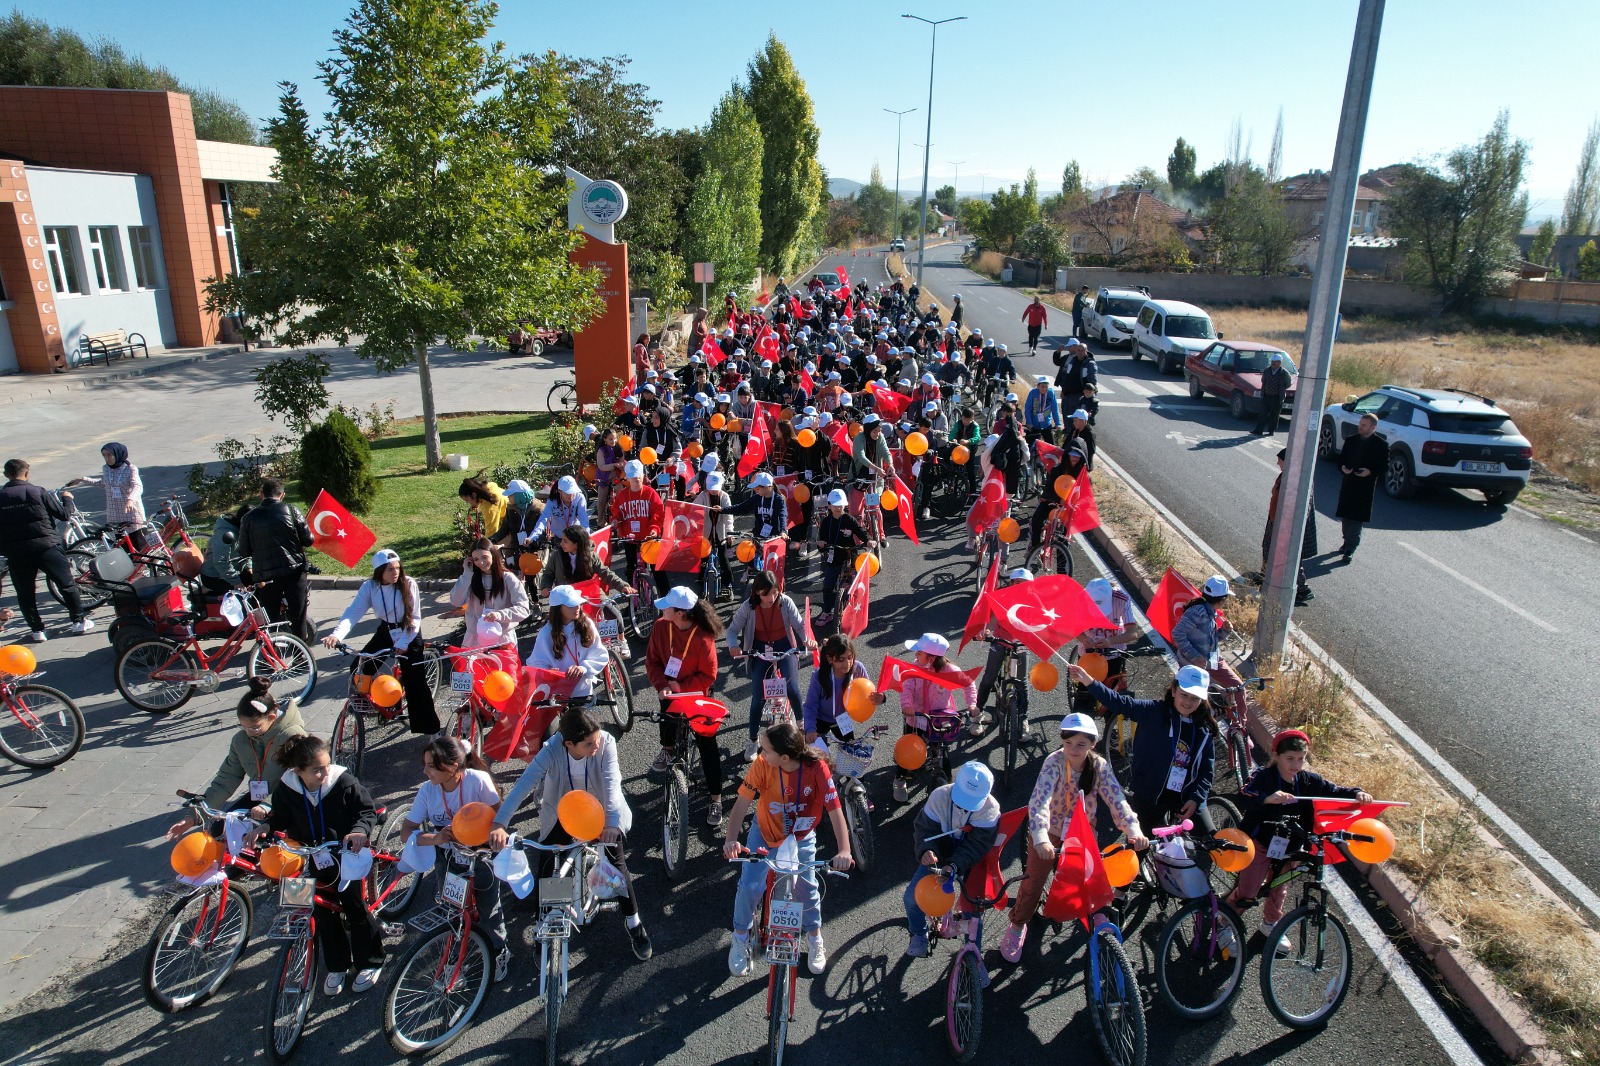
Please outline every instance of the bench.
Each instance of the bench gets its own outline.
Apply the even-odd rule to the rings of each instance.
[[[141,351],[149,359],[148,347],[142,335],[136,332],[131,334],[119,329],[105,332],[80,334],[79,351],[91,366],[97,356],[104,359],[108,368],[113,358],[134,357]]]

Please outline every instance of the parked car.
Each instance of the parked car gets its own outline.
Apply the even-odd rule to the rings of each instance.
[[[1319,432],[1318,455],[1336,461],[1344,440],[1356,432],[1361,415],[1372,414],[1378,419],[1378,434],[1389,444],[1389,457],[1383,476],[1384,491],[1393,498],[1410,498],[1424,485],[1478,489],[1491,505],[1506,505],[1514,501],[1529,480],[1533,449],[1506,412],[1488,398],[1461,389],[1424,389],[1387,385],[1363,396],[1325,407]]]
[[[1097,337],[1104,346],[1131,344],[1134,330],[1134,321],[1140,309],[1150,298],[1149,290],[1109,287],[1101,287],[1089,307],[1084,310],[1084,330],[1091,337]]]
[[[1200,352],[1189,355],[1185,361],[1184,372],[1192,399],[1200,399],[1209,394],[1226,400],[1234,418],[1245,419],[1259,411],[1262,375],[1274,353],[1282,358],[1284,368],[1291,376],[1291,383],[1285,396],[1280,416],[1292,410],[1297,382],[1297,369],[1285,351],[1269,344],[1248,341],[1228,342],[1217,341]]]
[[[1162,374],[1179,373],[1190,354],[1202,351],[1214,340],[1220,339],[1208,314],[1195,305],[1173,300],[1148,300],[1139,311],[1134,324],[1132,354],[1134,361],[1148,355]]]

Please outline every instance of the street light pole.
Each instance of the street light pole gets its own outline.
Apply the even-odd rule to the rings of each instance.
[[[1255,645],[1257,670],[1273,656],[1282,661],[1296,589],[1322,412],[1325,404],[1332,347],[1335,339],[1363,143],[1385,0],[1360,0],[1339,127],[1329,179],[1327,206],[1316,256],[1302,365],[1299,370],[1277,516],[1267,548]]]
[[[894,216],[892,224],[892,237],[900,237],[900,213],[901,201],[900,196],[901,128],[901,119],[903,115],[914,112],[915,108],[900,111],[885,108],[881,109],[897,117],[897,142],[895,184],[895,201]]]
[[[966,161],[947,161],[955,168],[954,173],[955,173],[953,186],[954,192],[952,203],[952,208],[953,212],[958,214],[960,200],[959,185],[959,166]],[[958,222],[955,229],[959,230],[959,224]]]
[[[926,240],[926,220],[928,189],[929,154],[931,147],[931,124],[936,48],[937,26],[947,23],[964,20],[967,16],[959,16],[938,20],[930,20],[913,14],[903,14],[902,17],[926,23],[931,27],[929,92],[924,150],[924,168],[919,229],[919,247],[917,277],[917,286],[922,288]]]

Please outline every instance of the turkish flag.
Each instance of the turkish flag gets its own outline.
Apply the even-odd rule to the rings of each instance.
[[[1150,603],[1147,615],[1153,629],[1169,642],[1171,641],[1173,628],[1189,603],[1199,596],[1199,590],[1185,579],[1174,569],[1169,567],[1163,576]]]
[[[981,634],[991,614],[987,596],[996,589],[1000,557],[997,552],[992,559],[990,570],[970,612],[964,628],[958,651],[963,650],[967,644]]]
[[[1042,658],[1046,658],[1089,628],[1117,628],[1110,620],[1106,619],[1081,585],[1066,575],[1044,575],[1029,581],[1018,582],[988,594],[987,598],[998,630],[1022,642]]]
[[[767,305],[771,298],[770,294],[764,291],[757,296],[757,303],[762,306]]]
[[[847,269],[842,264],[835,267],[835,273],[839,280],[841,286],[845,286],[848,292],[849,277]]]
[[[711,367],[715,367],[727,358],[714,335],[707,334],[702,346],[701,353]]]
[[[860,566],[849,588],[846,604],[841,612],[839,622],[840,631],[853,639],[858,638],[867,626],[869,609],[871,565]]]
[[[775,361],[779,357],[780,343],[778,336],[769,330],[757,340],[756,345],[757,351],[766,359]]]
[[[783,593],[786,565],[787,537],[779,536],[767,540],[761,543],[761,569],[773,575],[777,582],[779,594]]]
[[[844,422],[836,420],[823,429],[823,435],[828,439],[841,451],[849,455],[852,451],[851,440],[847,426]]]
[[[1070,494],[1064,504],[1068,515],[1066,532],[1068,537],[1100,527],[1101,522],[1087,469],[1079,471]]]
[[[611,540],[612,526],[609,525],[591,534],[591,540],[598,560],[604,565],[609,566],[611,558]]]
[[[803,623],[803,637],[812,647],[811,653],[813,661],[813,669],[820,669],[820,654],[811,623],[811,603],[808,595],[804,600]]]
[[[868,387],[874,398],[874,407],[880,417],[897,423],[910,405],[911,398],[894,392],[887,388],[880,388],[870,382]]]
[[[814,381],[809,371],[802,366],[799,376],[803,387],[808,395],[814,395],[816,390]]]
[[[1114,894],[1106,874],[1094,831],[1086,814],[1083,796],[1080,791],[1075,798],[1073,813],[1064,836],[1051,886],[1043,907],[1043,915],[1050,920],[1059,922],[1081,920],[1088,929],[1090,917],[1110,903]]]
[[[996,909],[1006,907],[1009,901],[999,861],[999,857],[1009,840],[1025,829],[1029,809],[1025,806],[1002,814],[997,827],[995,841],[986,855],[968,874],[965,883],[967,897],[975,899],[993,899]]]
[[[801,519],[800,503],[795,499],[795,491],[799,481],[799,474],[788,474],[774,479],[774,488],[784,495],[786,506],[786,511],[791,529],[800,523]]]
[[[901,692],[905,680],[919,678],[943,688],[954,690],[973,684],[981,677],[982,669],[978,668],[971,671],[956,670],[938,673],[922,669],[914,664],[892,656],[886,656],[882,663],[877,687],[880,692]]]
[[[894,476],[892,488],[897,494],[899,501],[896,512],[901,530],[913,543],[920,545],[914,523],[914,501],[912,493],[898,476]]]
[[[583,608],[586,614],[595,621],[599,621],[601,616],[600,605],[605,595],[599,577],[594,577],[577,583],[572,586],[584,599]]]
[[[376,535],[324,489],[320,491],[306,520],[313,536],[313,546],[348,569],[354,569],[376,540]]]
[[[835,298],[848,305],[850,294],[850,290],[847,283],[834,291],[833,295]]]
[[[661,547],[656,569],[661,571],[695,573],[699,571],[701,563],[701,543],[704,537],[707,510],[706,506],[679,500],[670,500],[665,502],[665,515],[661,537]]]
[[[746,428],[750,431],[743,452],[736,469],[740,476],[749,477],[760,466],[764,463],[770,450],[768,420],[759,410],[757,416],[751,419]]]
[[[1064,449],[1040,438],[1034,442],[1040,462],[1047,472],[1059,464],[1064,454]]]
[[[975,536],[1004,518],[1009,508],[1009,502],[1006,492],[1003,472],[997,468],[991,470],[984,482],[978,498],[968,516],[967,522],[970,532]]]
[[[803,320],[805,316],[802,313],[802,305],[798,298],[791,296],[790,299],[791,313],[797,319]]]

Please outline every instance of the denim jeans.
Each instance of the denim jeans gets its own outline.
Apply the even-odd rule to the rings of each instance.
[[[734,905],[733,926],[735,933],[748,934],[761,904],[770,868],[762,862],[743,863]],[[815,879],[817,871],[809,871],[802,876],[800,888],[804,901],[803,931],[809,933],[820,929],[820,896]],[[812,833],[797,839],[799,860],[803,863],[814,861],[816,856],[816,833]],[[775,850],[778,844],[767,842],[762,835],[758,822],[752,822],[745,846],[753,851],[759,848]]]
[[[918,865],[908,883],[903,895],[903,900],[910,936],[926,936],[928,931],[927,915],[916,901],[915,893],[918,884],[923,878],[937,873],[937,867]]]
[[[748,729],[749,740],[755,743],[761,724],[761,716],[764,704],[763,683],[771,664],[748,653],[745,657],[751,685],[751,702]],[[801,701],[798,678],[798,661],[796,657],[782,659],[778,664],[785,680],[792,713],[797,717],[801,714]],[[754,642],[753,650],[776,652],[786,652],[793,647],[790,641],[786,638],[772,643]]]

